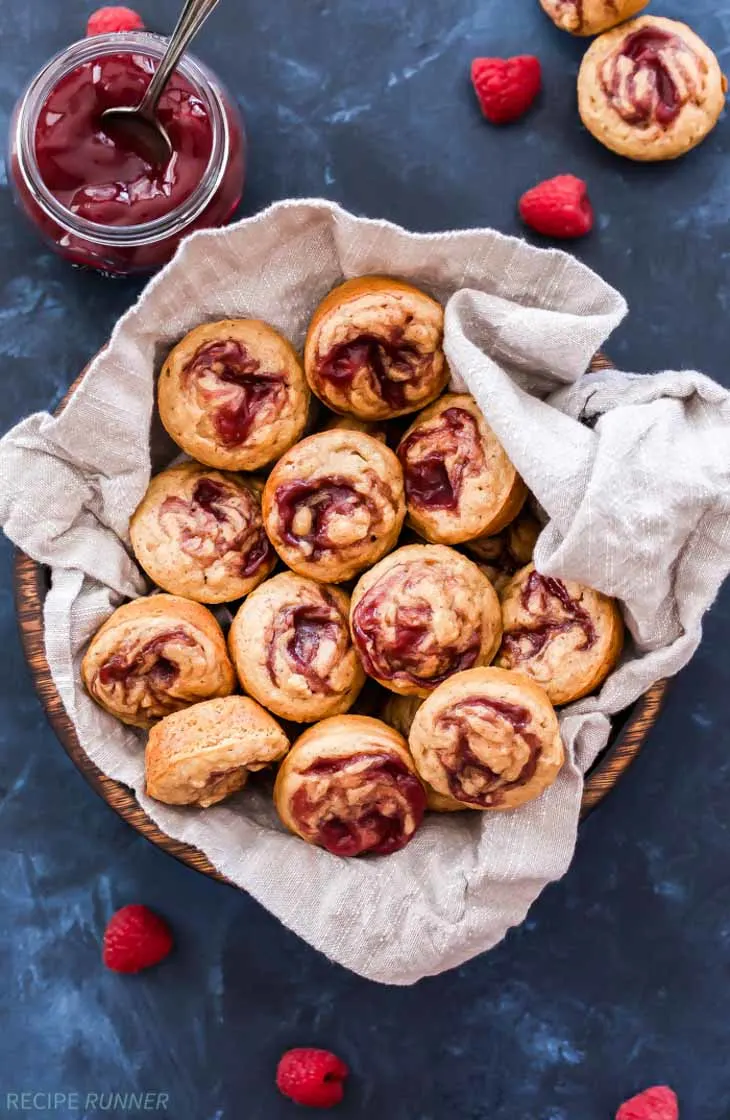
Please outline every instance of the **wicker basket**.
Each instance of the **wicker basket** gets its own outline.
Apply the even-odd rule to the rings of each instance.
[[[169,854],[210,877],[225,881],[202,852],[165,835],[142,809],[129,788],[103,774],[85,754],[53,682],[46,656],[43,623],[43,606],[49,583],[49,570],[18,550],[15,565],[15,599],[22,645],[35,687],[52,728],[70,757],[93,788],[123,819],[144,836]],[[596,807],[616,784],[638,754],[658,717],[669,685],[669,681],[659,681],[631,708],[616,718],[610,742],[586,778],[582,809],[583,818]],[[592,361],[591,369],[611,368],[611,362],[600,354]],[[86,370],[76,380],[59,406],[60,412],[84,378]]]

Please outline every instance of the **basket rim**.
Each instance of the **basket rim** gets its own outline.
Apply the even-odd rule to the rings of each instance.
[[[39,699],[52,729],[74,764],[98,795],[128,824],[152,843],[196,871],[232,886],[237,886],[219,872],[203,852],[164,833],[141,807],[130,787],[105,775],[85,753],[52,678],[46,654],[43,611],[48,585],[48,569],[16,548],[13,578],[15,606],[21,645]],[[585,819],[607,796],[638,756],[651,729],[657,721],[670,685],[670,680],[659,680],[629,709],[627,718],[586,776],[580,818]],[[55,410],[56,415],[61,412],[89,370],[90,362],[72,384]],[[598,353],[591,362],[590,371],[612,368],[611,360]]]

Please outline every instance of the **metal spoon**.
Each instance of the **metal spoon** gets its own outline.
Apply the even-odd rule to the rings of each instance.
[[[161,165],[167,162],[173,154],[173,147],[169,135],[155,113],[161,96],[183,53],[217,5],[220,0],[186,0],[177,24],[170,38],[165,52],[140,103],[133,107],[117,107],[106,109],[100,118],[105,132],[121,136],[143,152],[153,163]]]

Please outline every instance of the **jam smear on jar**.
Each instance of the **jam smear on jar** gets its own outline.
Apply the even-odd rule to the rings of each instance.
[[[244,443],[250,435],[259,413],[280,408],[285,394],[287,381],[284,373],[261,370],[261,362],[251,356],[245,347],[235,340],[208,343],[199,349],[185,371],[185,381],[189,384],[196,382],[202,395],[212,401],[219,397],[225,401],[214,412],[213,420],[218,438],[226,447],[236,447]]]
[[[170,138],[174,152],[165,164],[155,164],[124,135],[105,131],[101,118],[106,108],[136,105],[141,99],[156,68],[152,59],[137,53],[119,53],[82,64],[62,78],[49,95],[39,115],[35,137],[35,152],[40,175],[47,188],[66,209],[85,220],[107,226],[139,225],[167,215],[182,204],[200,183],[211,157],[213,137],[207,107],[191,83],[178,73],[174,74],[160,100],[158,115]]]
[[[393,409],[403,408],[407,405],[406,386],[422,377],[431,360],[421,356],[415,346],[402,342],[397,335],[391,340],[373,335],[363,334],[352,340],[337,345],[321,360],[318,371],[321,378],[344,390],[350,387],[357,376],[363,372],[367,373],[373,388],[384,402]]]
[[[424,429],[416,429],[400,443],[397,454],[404,471],[406,496],[409,502],[424,509],[453,511],[457,509],[465,475],[482,464],[483,455],[477,422],[467,410],[454,407],[443,411],[436,424],[430,424]],[[452,459],[451,470],[446,463],[447,457]]]

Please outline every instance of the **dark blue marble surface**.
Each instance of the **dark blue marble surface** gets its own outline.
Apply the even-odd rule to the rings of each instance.
[[[649,745],[617,791],[583,828],[570,875],[540,898],[526,924],[494,952],[453,973],[404,991],[381,988],[347,974],[300,943],[252,901],[177,864],[133,833],[86,787],[45,724],[16,640],[9,549],[3,544],[0,613],[5,670],[0,680],[0,1117],[8,1113],[6,1092],[107,1093],[146,1090],[169,1094],[173,1120],[281,1120],[301,1114],[271,1088],[276,1059],[289,1045],[314,1043],[336,1048],[355,1071],[340,1117],[394,1120],[608,1120],[623,1096],[667,1078],[681,1095],[683,1120],[727,1120],[730,1114],[726,989],[730,959],[730,661],[730,597],[726,592],[708,619],[705,646],[677,682]],[[515,201],[523,189],[546,176],[568,170],[587,177],[600,219],[596,234],[576,247],[580,256],[626,293],[633,313],[609,345],[617,363],[634,370],[695,366],[730,384],[726,358],[730,247],[727,120],[697,153],[671,166],[638,167],[605,153],[579,128],[573,82],[584,45],[552,29],[533,0],[402,0],[226,0],[201,37],[199,51],[226,80],[248,116],[252,165],[243,213],[285,196],[326,195],[354,210],[426,230],[478,224],[516,233]],[[56,401],[140,289],[136,282],[105,282],[53,259],[15,213],[5,181],[0,184],[0,289],[1,427]],[[5,133],[15,96],[42,62],[81,30],[90,6],[78,0],[3,3],[0,44],[0,131]],[[466,76],[473,55],[530,52],[542,56],[547,90],[540,106],[520,127],[496,132],[481,121]],[[130,980],[103,971],[97,951],[105,920],[114,908],[134,899],[152,904],[170,918],[180,947],[167,966]],[[654,0],[655,12],[689,19],[722,57],[730,53],[730,4],[725,0]],[[171,26],[176,0],[143,0],[142,11],[155,29]],[[39,1097],[34,1115],[78,1118],[99,1114],[61,1104],[51,1112]]]

